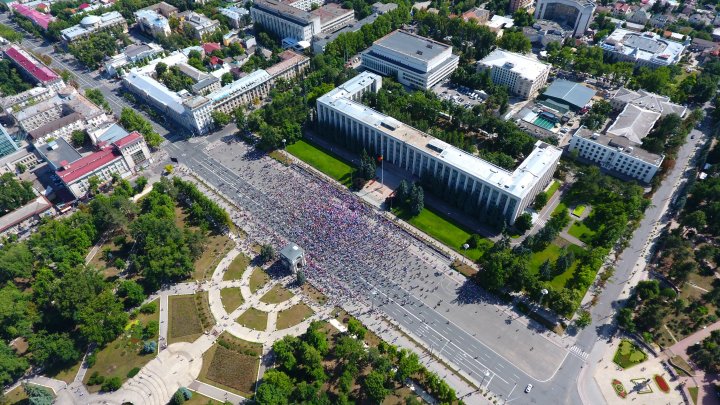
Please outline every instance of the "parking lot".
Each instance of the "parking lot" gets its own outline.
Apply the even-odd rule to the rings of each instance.
[[[461,105],[467,108],[471,108],[478,104],[481,104],[487,96],[485,93],[479,90],[475,90],[462,86],[456,86],[448,80],[446,80],[432,88],[432,91],[438,95],[442,99],[451,101],[459,105]]]

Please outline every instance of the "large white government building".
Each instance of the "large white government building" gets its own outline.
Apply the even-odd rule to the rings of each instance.
[[[561,155],[561,150],[551,145],[538,141],[534,149],[524,161],[512,172],[503,169],[368,107],[360,103],[362,95],[369,92],[378,92],[382,85],[382,76],[368,72],[364,72],[317,99],[318,122],[326,126],[337,128],[342,134],[375,153],[382,154],[384,159],[418,176],[431,175],[441,179],[445,184],[470,195],[474,202],[473,208],[480,211],[487,210],[493,207],[503,214],[510,225],[531,204],[535,196],[549,184]]]
[[[256,0],[250,10],[251,16],[254,22],[283,39],[292,39],[296,41],[304,41],[311,42],[314,36],[323,32],[330,33],[341,29],[354,21],[354,11],[350,9],[344,9],[334,3],[323,5],[324,1],[310,2],[306,0],[295,1],[271,0]],[[311,11],[312,3],[321,6]]]
[[[526,99],[534,97],[547,81],[551,66],[524,55],[503,50],[498,48],[477,63],[477,71],[490,70],[491,79],[495,84],[507,86],[510,92]]]
[[[459,56],[452,54],[452,47],[434,40],[404,31],[397,30],[375,41],[371,47],[362,53],[362,68],[387,76],[392,76],[403,85],[424,89],[428,89],[450,76],[459,65]]]

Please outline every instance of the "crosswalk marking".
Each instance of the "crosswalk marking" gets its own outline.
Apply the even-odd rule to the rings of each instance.
[[[584,360],[586,360],[589,355],[590,354],[584,351],[580,348],[574,345],[569,350],[575,355],[579,357]]]

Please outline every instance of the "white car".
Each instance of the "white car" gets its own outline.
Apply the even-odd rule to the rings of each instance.
[[[533,385],[532,384],[528,384],[525,389],[525,393],[530,393],[533,387]]]

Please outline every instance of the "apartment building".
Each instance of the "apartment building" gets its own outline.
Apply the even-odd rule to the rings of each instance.
[[[489,70],[492,79],[495,84],[507,86],[511,93],[527,99],[533,98],[546,83],[550,70],[550,66],[527,56],[520,54],[506,51],[498,48],[477,63],[477,67],[478,71]]]

